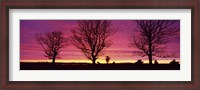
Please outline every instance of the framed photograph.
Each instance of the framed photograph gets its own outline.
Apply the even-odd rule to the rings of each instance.
[[[34,89],[38,90],[47,89],[72,89],[76,90],[89,89],[114,89],[165,90],[169,89],[174,90],[198,90],[199,88],[199,32],[199,0],[161,0],[144,0],[140,1],[136,0],[131,0],[92,1],[88,0],[84,1],[79,0],[57,1],[53,0],[49,1],[1,1],[1,57],[1,89]]]

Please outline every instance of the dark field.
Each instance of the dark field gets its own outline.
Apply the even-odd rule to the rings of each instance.
[[[143,64],[127,63],[123,63],[107,64],[97,64],[93,65],[89,63],[54,63],[56,64],[50,63],[29,63],[21,62],[20,65],[20,70],[180,70],[180,64],[153,64],[151,65],[147,64]]]

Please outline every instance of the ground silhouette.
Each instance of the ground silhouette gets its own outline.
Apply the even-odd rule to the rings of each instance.
[[[33,63],[27,62],[21,62],[20,65],[20,70],[180,70],[180,64],[174,60],[172,61],[168,64],[157,64],[159,63],[153,64],[144,64],[142,60],[139,60],[135,63],[109,63],[104,64],[98,63],[99,64],[85,63],[52,63],[44,62],[36,63],[38,62]]]

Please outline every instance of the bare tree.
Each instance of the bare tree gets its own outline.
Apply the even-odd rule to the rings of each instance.
[[[55,63],[55,59],[59,57],[58,56],[62,49],[63,48],[67,45],[67,39],[63,36],[63,32],[59,31],[55,31],[51,32],[43,34],[35,34],[35,37],[37,41],[41,46],[43,49],[45,53],[45,55],[43,56],[50,58],[48,59],[52,59],[52,62]]]
[[[169,53],[168,55],[165,51],[165,47],[166,48],[170,37],[171,37],[176,34],[177,31],[178,33],[178,29],[173,26],[173,25],[176,21],[177,20],[172,21],[174,20],[138,20],[140,21],[136,21],[136,22],[138,26],[137,33],[138,33],[137,37],[136,35],[132,35],[131,44],[133,46],[139,49],[141,51],[137,53],[142,57],[147,56],[148,56],[149,60],[149,64],[152,64],[152,57],[154,56],[164,58],[169,57]]]
[[[102,50],[106,47],[110,47],[111,45],[112,44],[110,39],[109,38],[113,33],[114,35],[114,30],[110,28],[111,22],[112,21],[102,20],[82,20],[84,21],[79,21],[78,27],[74,30],[72,30],[72,40],[71,38],[72,43],[76,48],[80,49],[87,58],[91,60],[94,65],[96,61],[101,54],[102,54]]]

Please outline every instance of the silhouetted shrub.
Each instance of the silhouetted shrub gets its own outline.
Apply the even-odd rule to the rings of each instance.
[[[173,65],[179,64],[179,61],[178,63],[175,59],[171,61],[170,64]]]
[[[108,56],[106,56],[106,63],[108,64],[110,60],[110,57]]]
[[[100,64],[100,62],[97,62],[97,64]]]
[[[143,62],[140,58],[140,60],[139,60],[134,64],[143,64]]]
[[[154,62],[154,64],[159,64],[156,59]]]

